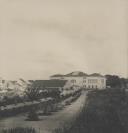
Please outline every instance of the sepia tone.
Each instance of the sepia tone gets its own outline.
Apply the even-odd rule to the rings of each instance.
[[[128,2],[125,0],[0,0],[0,133],[75,133],[128,133],[128,120],[127,122],[128,115],[127,111],[128,99],[128,66],[127,21]]]

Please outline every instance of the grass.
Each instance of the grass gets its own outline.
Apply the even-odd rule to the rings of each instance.
[[[79,115],[74,121],[74,122],[63,125],[64,126],[59,128],[55,130],[54,129],[54,133],[127,133],[128,131],[127,126],[128,128],[128,124],[124,124],[127,123],[128,123],[128,112],[127,114],[128,108],[128,97],[124,92],[119,89],[111,89],[107,90],[99,90],[88,93],[88,96],[87,101]],[[125,118],[125,123],[124,121]]]
[[[3,129],[1,133],[37,133],[34,128],[23,128],[17,127],[17,128]]]

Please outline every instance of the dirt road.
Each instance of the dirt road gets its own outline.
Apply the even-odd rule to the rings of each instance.
[[[42,119],[39,121],[25,121],[26,117],[25,115],[21,115],[17,116],[4,119],[0,121],[0,129],[4,128],[21,127],[32,127],[36,129],[38,131],[36,132],[43,133],[51,133],[52,131],[53,130],[58,127],[62,126],[65,122],[67,122],[71,120],[76,116],[77,116],[77,115],[82,107],[85,101],[86,96],[86,92],[83,92],[81,96],[74,102],[70,105],[67,106],[63,109],[57,112],[53,113],[52,114],[52,115],[47,116],[43,116],[39,117]]]

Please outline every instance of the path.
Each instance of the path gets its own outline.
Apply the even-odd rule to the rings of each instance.
[[[4,119],[0,121],[0,129],[3,128],[21,127],[32,127],[38,129],[36,130],[41,132],[39,133],[51,133],[52,131],[53,130],[61,125],[65,122],[67,122],[74,118],[80,110],[84,104],[86,95],[86,92],[83,92],[81,96],[74,102],[70,105],[67,106],[63,109],[48,116],[43,116],[39,117],[42,119],[39,121],[25,121],[26,117],[25,115],[21,115],[17,116]]]

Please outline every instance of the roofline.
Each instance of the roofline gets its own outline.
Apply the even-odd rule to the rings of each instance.
[[[88,75],[81,75],[83,76],[75,75],[65,75],[62,77],[88,77]]]
[[[59,75],[55,74],[57,75],[53,75],[49,77],[63,77],[65,75],[61,75],[57,74]]]
[[[94,75],[90,74],[91,75],[81,75],[83,76],[75,75],[69,75],[57,76],[49,76],[52,77],[106,77],[102,75],[96,75],[98,76]]]
[[[37,81],[59,81],[57,79],[54,79],[50,80],[34,80],[34,82]],[[59,80],[62,81],[69,81],[67,80]]]
[[[101,77],[106,78],[106,77],[101,75],[97,76],[93,75],[89,75],[88,77]]]

